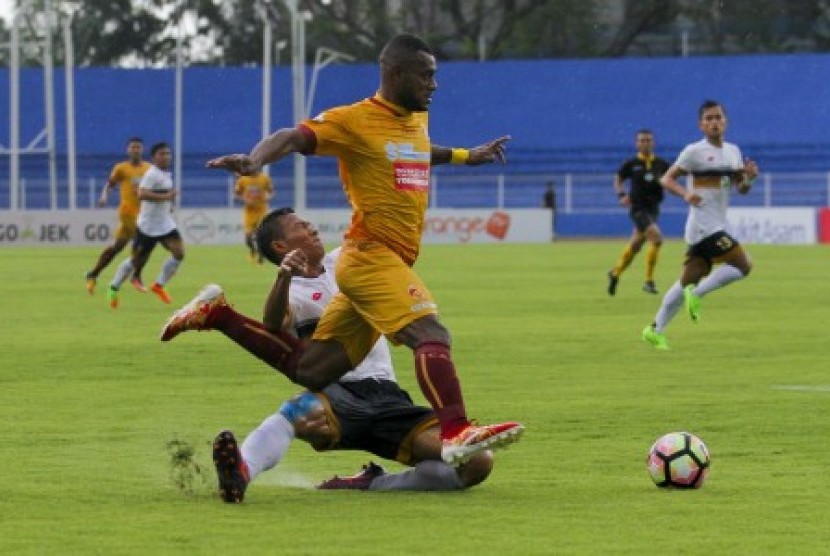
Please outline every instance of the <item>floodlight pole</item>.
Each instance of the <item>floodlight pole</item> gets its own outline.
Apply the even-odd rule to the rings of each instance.
[[[183,10],[177,23],[176,42],[176,64],[174,86],[174,170],[173,174],[174,186],[177,193],[175,199],[175,206],[180,208],[183,191],[181,189],[182,178],[181,174],[182,168],[182,139],[183,83],[183,50],[182,39],[183,29],[182,20],[184,16]]]
[[[44,18],[45,22],[44,45],[44,97],[46,124],[46,145],[49,171],[50,191],[50,210],[57,210],[58,206],[57,191],[57,165],[55,149],[55,119],[53,65],[52,44],[52,11],[51,0],[44,0]]]
[[[313,108],[313,101],[315,94],[317,83],[318,74],[327,66],[334,62],[341,61],[351,62],[355,60],[354,56],[325,47],[321,47],[317,49],[308,92],[308,97],[305,109],[306,116],[310,115]]]
[[[271,96],[272,74],[272,45],[273,41],[271,24],[266,9],[259,5],[261,19],[263,24],[263,31],[262,94],[261,119],[261,138],[264,139],[270,135],[271,117]],[[270,170],[268,166],[262,169],[266,175],[270,175]]]
[[[289,12],[291,23],[291,43],[293,115],[294,123],[296,124],[308,117],[305,111],[305,18],[308,12],[300,12],[298,8],[298,0],[282,0]],[[306,210],[306,161],[304,155],[294,154],[294,208],[300,212]]]
[[[68,184],[68,207],[71,211],[77,208],[76,142],[75,129],[74,69],[74,47],[71,34],[72,18],[70,13],[63,21],[65,79],[66,103],[67,174]]]
[[[10,38],[10,68],[9,85],[10,89],[9,100],[9,138],[10,142],[9,151],[9,209],[13,211],[19,209],[19,157],[20,135],[19,109],[20,103],[20,42],[19,29],[22,6],[18,6],[13,16]]]

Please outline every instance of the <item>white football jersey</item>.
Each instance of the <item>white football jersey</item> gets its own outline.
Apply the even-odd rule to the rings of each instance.
[[[176,228],[176,224],[172,216],[173,201],[156,201],[142,200],[140,206],[137,222],[137,227],[147,236],[156,237],[164,235]],[[153,164],[142,178],[138,190],[149,190],[155,192],[165,192],[173,189],[172,172],[161,170]]]
[[[720,187],[695,187],[694,190],[702,199],[700,206],[691,206],[685,227],[685,241],[692,245],[717,232],[725,230],[727,225],[726,215],[731,185],[731,176],[744,166],[741,150],[734,144],[724,142],[722,147],[717,147],[704,139],[685,147],[676,160],[675,164],[692,176],[711,178],[720,177]]]
[[[325,255],[322,262],[325,272],[318,277],[314,278],[293,277],[289,291],[290,325],[295,332],[306,324],[319,320],[323,313],[325,307],[339,290],[336,283],[334,272],[337,258],[340,253],[340,247]],[[345,374],[338,380],[345,381],[355,381],[370,378],[395,381],[396,379],[392,365],[391,356],[388,344],[385,338],[381,337],[363,361],[353,370]]]

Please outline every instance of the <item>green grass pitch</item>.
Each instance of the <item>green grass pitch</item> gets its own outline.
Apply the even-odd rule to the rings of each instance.
[[[671,352],[655,352],[641,341],[640,332],[652,319],[661,298],[641,292],[644,258],[641,254],[622,278],[616,298],[607,297],[605,274],[624,245],[621,241],[514,245],[426,246],[417,268],[439,301],[443,320],[453,333],[455,355],[470,415],[484,422],[513,419],[526,423],[523,441],[496,456],[495,471],[483,485],[462,493],[315,492],[313,485],[330,475],[354,473],[370,456],[355,452],[317,454],[303,443],[295,443],[281,466],[256,480],[242,505],[223,505],[216,496],[209,441],[224,427],[243,436],[298,389],[215,332],[188,333],[166,345],[156,340],[163,321],[207,282],[219,282],[236,308],[257,318],[274,275],[272,267],[248,264],[243,247],[192,247],[170,287],[173,307],[125,286],[120,309],[110,310],[103,292],[115,266],[106,269],[95,297],[84,292],[83,277],[98,249],[1,249],[3,289],[0,409],[3,424],[0,511],[0,554],[658,554],[816,554],[830,547],[830,343],[828,337],[830,252],[827,247],[748,246],[757,265],[750,278],[704,298],[701,324],[692,324],[681,312],[668,330]],[[712,469],[706,485],[699,491],[662,491],[652,485],[643,460],[656,437],[675,429],[699,434],[712,452]],[[191,445],[206,475],[186,492],[174,486],[166,445],[173,440]],[[656,280],[662,293],[679,274],[683,245],[669,241],[662,251]],[[399,380],[422,404],[409,353],[403,348],[394,350]],[[158,270],[163,255],[156,252],[145,273],[148,283]]]

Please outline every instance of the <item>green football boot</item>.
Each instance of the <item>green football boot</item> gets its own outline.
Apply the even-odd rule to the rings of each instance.
[[[701,297],[694,294],[695,284],[688,284],[683,291],[685,308],[688,315],[693,322],[696,323],[700,320],[700,313]]]
[[[119,306],[118,290],[112,286],[109,286],[107,293],[107,297],[109,301],[111,308],[115,309]]]
[[[656,331],[653,325],[649,325],[643,329],[642,336],[643,340],[651,345],[658,350],[669,350],[667,339],[665,334]]]

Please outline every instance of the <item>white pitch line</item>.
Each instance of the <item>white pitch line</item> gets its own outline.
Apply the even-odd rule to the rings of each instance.
[[[807,392],[826,392],[830,393],[830,385],[775,385],[771,387],[774,390],[794,391]]]

